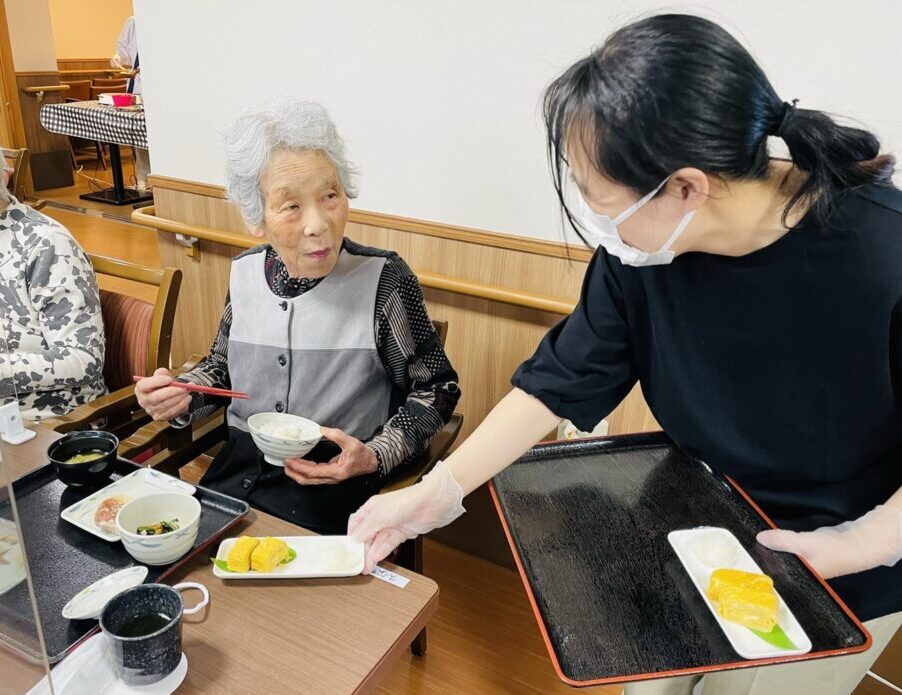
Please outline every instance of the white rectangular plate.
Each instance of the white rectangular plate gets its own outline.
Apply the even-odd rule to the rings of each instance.
[[[215,576],[225,579],[284,579],[346,577],[353,576],[361,573],[364,565],[364,545],[345,536],[289,536],[280,538],[297,553],[297,557],[289,563],[279,566],[271,572],[263,573],[251,570],[247,572],[231,572],[222,570],[214,564],[213,571]],[[225,561],[237,538],[230,538],[222,541],[217,551],[216,558]]]
[[[100,503],[105,499],[113,495],[126,495],[134,499],[163,492],[172,492],[193,495],[196,487],[174,477],[149,468],[142,468],[119,479],[62,511],[60,515],[62,519],[106,541],[115,542],[120,540],[118,534],[111,534],[100,528],[94,522],[94,515]]]
[[[727,568],[757,573],[762,573],[758,565],[730,531],[716,527],[701,527],[675,531],[668,534],[668,540],[684,567],[732,646],[739,655],[746,659],[758,659],[805,654],[812,649],[811,641],[777,591],[778,603],[777,621],[789,639],[796,645],[798,649],[782,649],[768,643],[746,627],[726,620],[718,612],[714,604],[706,595],[711,575],[717,567],[711,567],[702,562],[691,549],[691,542],[701,534],[716,533],[721,535],[736,548],[735,560]]]
[[[2,595],[25,579],[26,573],[22,548],[19,542],[19,535],[15,522],[0,517],[0,595]]]

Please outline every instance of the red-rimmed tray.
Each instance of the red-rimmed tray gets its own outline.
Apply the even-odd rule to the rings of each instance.
[[[792,555],[770,551],[755,542],[756,533],[774,525],[735,482],[712,471],[707,465],[682,454],[664,434],[650,434],[548,443],[535,447],[492,481],[491,492],[558,677],[576,687],[686,675],[827,657],[864,651],[871,645],[871,636],[828,585],[804,562]],[[808,654],[755,660],[743,660],[733,649],[667,541],[669,531],[700,526],[720,526],[731,531],[773,582],[813,643]]]
[[[67,620],[61,616],[62,607],[79,591],[107,574],[139,563],[127,553],[120,542],[105,541],[61,519],[59,512],[98,489],[67,487],[58,480],[53,464],[47,464],[14,481],[13,489],[38,607],[47,655],[51,663],[57,662],[98,627],[97,620]],[[172,564],[161,566],[150,566],[145,582],[160,582],[195,555],[206,550],[248,513],[250,506],[245,502],[200,486],[196,486],[195,498],[201,503],[201,516],[197,540],[190,552]],[[0,596],[0,644],[35,661],[42,657],[33,644],[37,630],[26,583],[22,582]],[[111,479],[116,480],[139,469],[137,464],[120,458]],[[9,500],[0,504],[0,517],[12,519]]]

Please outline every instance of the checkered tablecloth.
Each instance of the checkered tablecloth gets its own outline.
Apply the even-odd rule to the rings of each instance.
[[[130,146],[147,149],[147,138],[144,109],[125,109],[102,105],[96,101],[86,101],[54,104],[45,104],[40,110],[40,122],[49,131],[91,140]]]

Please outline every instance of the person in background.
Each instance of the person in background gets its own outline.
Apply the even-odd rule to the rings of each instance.
[[[18,201],[7,189],[12,169],[4,165],[3,183],[0,187],[0,404],[18,402],[24,420],[38,420],[59,416],[106,393],[103,372],[105,342],[98,288],[93,269],[87,257],[68,231],[60,224]]]
[[[371,498],[350,520],[349,533],[367,544],[367,571],[401,541],[448,523],[463,513],[462,498],[516,460],[565,417],[585,431],[609,413],[638,382],[656,420],[683,451],[736,480],[780,528],[759,533],[760,545],[804,556],[862,621],[874,638],[871,650],[841,657],[626,685],[626,694],[689,695],[697,685],[705,695],[848,695],[902,624],[902,193],[892,183],[895,160],[869,131],[838,123],[825,113],[782,100],[751,54],[718,24],[692,15],[662,14],[624,26],[554,81],[545,95],[544,112],[553,183],[566,216],[586,241],[598,247],[587,269],[579,302],[572,314],[550,330],[534,354],[513,374],[513,389],[460,446],[417,485]],[[769,138],[782,139],[790,159],[771,156]]]
[[[140,67],[140,60],[136,35],[136,29],[134,16],[130,16],[125,21],[116,44],[116,51],[110,61],[112,67],[123,70],[131,69],[134,74],[128,81],[126,91],[135,94],[142,94]],[[148,150],[140,148],[132,148],[134,158],[135,174],[138,190],[147,190],[147,177],[150,171]]]
[[[343,534],[350,513],[379,489],[383,478],[418,455],[449,420],[460,395],[457,376],[430,319],[417,277],[396,253],[358,244],[345,237],[350,197],[355,197],[354,170],[346,158],[344,145],[325,109],[317,103],[288,99],[267,110],[250,112],[237,120],[226,136],[228,192],[245,218],[250,234],[268,242],[237,256],[232,263],[229,291],[218,334],[208,356],[178,380],[250,393],[250,400],[232,400],[228,405],[229,438],[200,483],[248,501],[256,507],[318,533]],[[250,436],[247,419],[257,412],[288,412],[321,424],[324,440],[303,459],[286,459],[284,468],[266,463]],[[155,419],[182,425],[210,414],[224,400],[193,394],[172,386],[169,370],[161,369],[135,386],[138,402]]]

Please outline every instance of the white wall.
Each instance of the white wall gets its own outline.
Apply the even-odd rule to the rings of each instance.
[[[8,23],[14,70],[18,72],[33,72],[56,71],[57,67],[51,21],[47,0],[6,0],[5,5]]]
[[[425,3],[399,0],[215,0],[135,0],[152,168],[159,175],[223,184],[220,132],[243,108],[289,94],[319,101],[329,108],[361,172],[358,208],[483,229],[549,239],[563,238],[547,166],[539,108],[542,90],[554,77],[616,27],[652,10],[691,11],[719,20],[751,48],[784,99],[800,98],[800,105],[855,117],[883,138],[888,149],[902,153],[902,91],[898,90],[902,5],[898,0],[871,0],[861,3],[808,0],[710,0],[672,6],[646,0],[430,0]]]

